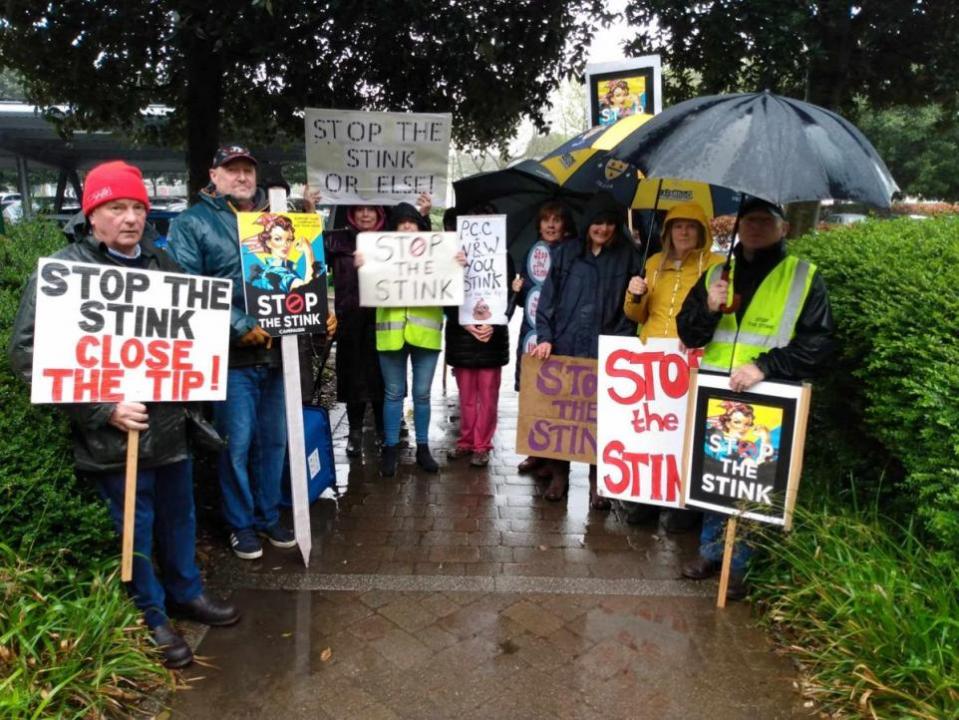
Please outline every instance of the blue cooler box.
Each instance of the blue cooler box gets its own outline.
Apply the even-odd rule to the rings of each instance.
[[[332,437],[328,411],[321,407],[308,405],[303,407],[306,457],[306,466],[308,481],[308,497],[311,504],[318,498],[323,491],[335,484],[335,469],[332,445]],[[281,486],[282,493],[281,502],[282,507],[291,507],[292,503],[289,468],[287,461]]]

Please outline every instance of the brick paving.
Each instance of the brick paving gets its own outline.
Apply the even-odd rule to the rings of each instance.
[[[192,688],[173,697],[173,718],[386,718],[484,720],[503,718],[705,718],[717,720],[811,717],[794,688],[795,674],[789,661],[775,653],[745,604],[734,604],[723,611],[714,609],[715,583],[694,583],[680,579],[680,563],[695,555],[696,535],[669,536],[655,527],[630,527],[620,512],[588,512],[586,466],[574,466],[569,497],[558,504],[543,499],[544,483],[516,473],[515,436],[517,400],[509,370],[504,379],[495,449],[488,468],[471,468],[467,460],[447,461],[444,449],[453,446],[458,410],[453,379],[446,396],[436,387],[431,442],[442,469],[437,476],[420,473],[407,449],[395,478],[380,479],[370,431],[363,458],[350,463],[344,454],[346,427],[341,412],[333,413],[339,496],[313,505],[313,552],[309,569],[303,567],[297,551],[279,551],[267,545],[262,560],[247,563],[220,552],[212,584],[229,590],[246,615],[238,627],[207,632],[198,651],[208,664],[189,671]]]

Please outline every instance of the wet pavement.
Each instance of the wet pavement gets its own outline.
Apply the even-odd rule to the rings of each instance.
[[[483,720],[503,718],[705,718],[719,720],[811,717],[795,689],[796,673],[756,625],[748,604],[715,609],[716,582],[696,583],[680,579],[680,563],[696,555],[696,534],[668,535],[656,528],[627,526],[622,512],[588,512],[587,467],[574,464],[569,497],[557,504],[543,499],[544,482],[516,474],[515,436],[517,409],[511,370],[505,370],[499,424],[490,466],[482,469],[446,459],[445,450],[454,444],[458,407],[453,378],[445,396],[436,381],[431,445],[441,466],[438,476],[421,473],[406,449],[396,478],[380,478],[370,429],[363,458],[349,462],[345,455],[346,423],[341,410],[332,412],[339,497],[313,504],[313,551],[309,569],[303,567],[298,550],[285,551],[266,546],[261,561],[241,561],[223,551],[215,559],[211,586],[231,593],[245,617],[235,628],[209,630],[198,649],[206,664],[185,674],[192,687],[173,697],[173,718],[385,718]]]

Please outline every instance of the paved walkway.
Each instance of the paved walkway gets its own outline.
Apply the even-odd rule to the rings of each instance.
[[[334,412],[339,499],[316,502],[313,509],[314,546],[310,569],[303,568],[298,552],[267,547],[262,561],[244,562],[222,553],[212,584],[231,590],[245,617],[235,629],[210,629],[198,650],[209,665],[188,672],[193,687],[174,696],[173,718],[358,718],[362,720],[386,718],[479,720],[561,718],[762,719],[811,717],[794,688],[794,670],[755,626],[748,605],[732,604],[724,612],[714,608],[716,584],[680,580],[680,563],[695,555],[696,538],[627,526],[619,513],[587,512],[586,466],[574,466],[569,497],[563,504],[545,501],[541,482],[516,474],[515,433],[517,402],[510,372],[504,383],[496,448],[489,468],[471,469],[466,460],[446,461],[444,449],[452,445],[458,411],[453,379],[446,397],[434,391],[433,443],[442,471],[433,477],[418,472],[408,449],[395,479],[380,479],[372,443],[362,459],[349,464],[344,454],[346,421]]]

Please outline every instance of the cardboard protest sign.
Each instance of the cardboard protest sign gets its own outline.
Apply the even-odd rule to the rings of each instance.
[[[293,334],[325,334],[327,314],[327,276],[322,235],[322,220],[319,215],[311,213],[259,213],[237,213],[246,312],[256,318],[261,327],[274,336]]]
[[[416,233],[369,232],[357,234],[357,252],[363,256],[363,265],[358,269],[360,306],[371,307],[452,306],[462,305],[464,296],[464,269],[455,259],[459,247],[456,232],[426,232]]]
[[[520,393],[516,448],[517,453],[594,464],[596,460],[596,418],[597,360],[553,355],[545,361],[524,354],[521,372],[523,378]]]
[[[457,233],[461,247],[466,255],[467,263],[464,281],[464,301],[459,310],[459,321],[461,325],[478,324],[507,325],[506,313],[508,301],[507,259],[506,246],[506,215],[493,215],[488,216],[462,216],[457,218]]]
[[[232,289],[231,280],[41,258],[38,267],[31,401],[35,403],[100,403],[225,400]]]
[[[309,184],[321,192],[324,203],[394,205],[402,201],[414,203],[420,193],[431,193],[434,205],[446,206],[448,156],[451,136],[451,113],[430,113],[372,112],[306,108],[305,115],[306,159]]]
[[[744,517],[789,528],[800,476],[811,389],[809,385],[761,382],[743,394],[730,391],[728,376],[694,372],[690,389],[684,469],[685,501],[687,505]]]
[[[690,368],[698,368],[702,350],[680,352],[678,339],[649,339],[645,345],[636,337],[599,336],[598,439],[598,491],[602,496],[669,507],[680,507],[682,503],[681,470],[686,421]]]

